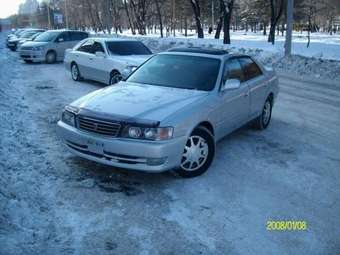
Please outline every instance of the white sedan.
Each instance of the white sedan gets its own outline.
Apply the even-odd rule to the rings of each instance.
[[[152,56],[152,52],[141,42],[136,40],[100,38],[89,38],[82,41],[72,49],[66,51],[66,53],[64,61],[66,69],[70,70],[71,74],[73,80],[78,81],[84,79],[93,80],[111,85],[116,83],[127,76],[139,66]]]

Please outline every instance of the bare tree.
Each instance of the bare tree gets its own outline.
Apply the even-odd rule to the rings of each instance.
[[[201,11],[200,4],[199,0],[189,0],[191,3],[193,10],[196,23],[196,27],[198,36],[198,38],[204,38],[204,35],[201,20]]]
[[[156,7],[158,20],[160,28],[160,32],[162,39],[163,37],[163,27],[162,16],[160,6],[159,0],[155,0]]]
[[[268,42],[271,42],[273,45],[275,42],[275,33],[276,27],[283,13],[284,6],[285,0],[269,0],[270,2],[270,11],[271,15],[270,20],[270,29],[268,38]]]
[[[223,43],[225,44],[229,44],[231,43],[230,38],[230,25],[233,8],[234,4],[234,0],[223,0],[224,10],[223,9],[224,15],[224,20],[223,24],[224,30],[224,36]]]

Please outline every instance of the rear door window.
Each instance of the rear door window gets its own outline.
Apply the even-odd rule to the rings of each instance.
[[[248,57],[241,57],[243,58],[239,58],[243,71],[245,80],[246,81],[253,79],[262,75],[262,72],[258,65],[250,58]]]
[[[94,41],[92,40],[88,40],[84,42],[77,50],[78,51],[84,52],[87,53],[93,54],[93,47]]]
[[[94,42],[92,48],[92,53],[95,54],[97,52],[101,52],[105,53],[104,49],[101,43],[97,42]]]
[[[63,40],[59,42],[64,42],[69,41],[69,33],[67,32],[63,32],[57,37],[57,41],[58,41],[61,39]]]
[[[88,37],[87,33],[81,32],[70,32],[70,40],[73,41],[79,41],[84,39]]]

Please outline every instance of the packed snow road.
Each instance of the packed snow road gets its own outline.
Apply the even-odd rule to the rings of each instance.
[[[222,140],[217,146],[217,152],[214,163],[207,173],[195,179],[182,179],[170,173],[152,174],[116,169],[81,159],[70,154],[56,137],[56,125],[60,111],[66,104],[87,93],[104,86],[93,82],[73,82],[62,65],[25,64],[19,60],[17,54],[6,50],[1,36],[0,48],[0,254],[231,254],[338,254],[340,247],[340,153],[340,87],[313,83],[305,83],[290,79],[280,79],[281,93],[274,108],[272,122],[268,129],[262,132],[245,127]],[[267,231],[267,223],[271,220],[307,221],[307,230],[293,231]]]

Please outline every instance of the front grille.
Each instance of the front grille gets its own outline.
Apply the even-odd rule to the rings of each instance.
[[[113,137],[117,137],[120,131],[121,125],[118,123],[105,120],[101,120],[82,116],[78,116],[77,119],[79,129],[94,133],[96,133]]]
[[[31,50],[34,48],[32,47],[27,46],[23,46],[19,49],[24,50]]]

